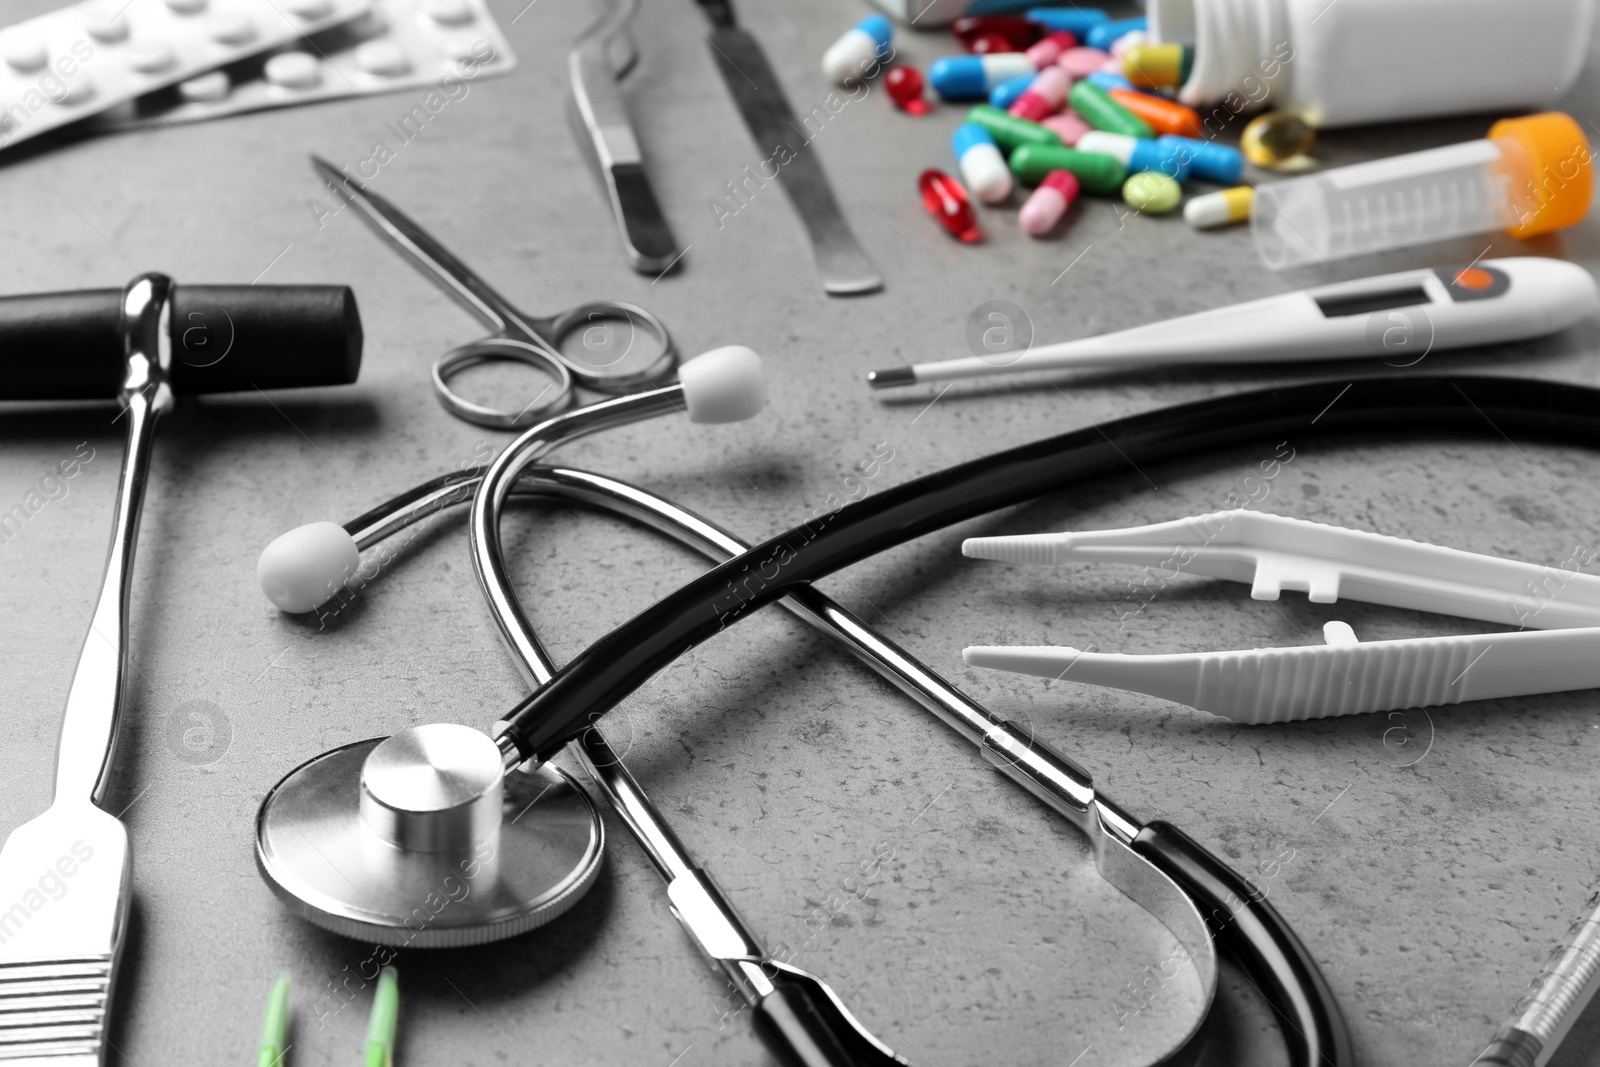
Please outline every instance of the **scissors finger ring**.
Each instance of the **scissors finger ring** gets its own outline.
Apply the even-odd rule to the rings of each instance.
[[[499,429],[520,429],[531,425],[565,408],[572,395],[573,377],[565,362],[543,348],[527,342],[506,338],[493,338],[460,346],[448,352],[432,365],[432,378],[435,391],[444,407],[458,417],[480,426]],[[453,391],[448,384],[449,378],[460,370],[490,361],[516,361],[528,364],[550,375],[552,379],[527,405],[516,411],[505,411],[473,403]]]

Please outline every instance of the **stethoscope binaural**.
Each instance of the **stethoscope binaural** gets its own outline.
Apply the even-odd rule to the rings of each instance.
[[[463,501],[475,482],[472,547],[497,620],[538,691],[514,710],[495,741],[462,727],[421,727],[369,747],[374,757],[388,745],[395,763],[377,762],[364,832],[391,854],[426,857],[452,839],[430,824],[441,811],[464,826],[486,826],[483,801],[419,804],[399,815],[383,809],[387,771],[430,769],[462,756],[444,743],[433,753],[430,730],[474,734],[471,762],[484,782],[501,781],[500,810],[516,814],[508,795],[532,774],[573,811],[587,803],[578,789],[546,761],[568,743],[666,878],[675,914],[751,1004],[758,1024],[781,1046],[812,1040],[812,1055],[779,1058],[810,1064],[877,1062],[892,1054],[860,1028],[821,981],[765,956],[732,907],[692,862],[594,726],[600,715],[672,656],[779,597],[981,748],[985,757],[1091,836],[1100,873],[1164,922],[1184,944],[1208,1003],[1215,983],[1214,940],[1238,958],[1282,1017],[1293,1064],[1348,1066],[1353,1053],[1342,1016],[1313,959],[1272,907],[1234,872],[1176,829],[1160,822],[1144,825],[1095,790],[1089,775],[1033,737],[973,703],[907,654],[815,591],[810,583],[832,570],[935,529],[1121,467],[1268,437],[1378,430],[1530,433],[1593,443],[1600,441],[1600,393],[1535,379],[1403,377],[1260,390],[1157,410],[1003,452],[894,487],[749,550],[725,531],[645,491],[600,475],[530,466],[552,447],[572,437],[695,403],[693,383],[612,400],[554,418],[520,436],[485,472],[444,475],[369,513],[340,531],[354,552],[439,509]],[[555,672],[505,581],[497,541],[483,537],[513,493],[573,499],[633,518],[725,562],[648,609]],[[356,894],[306,892],[278,844],[318,825],[281,816],[281,797],[310,781],[344,784],[353,799],[360,759],[331,763],[347,746],[296,769],[262,803],[257,856],[276,891],[303,915],[326,926],[406,941],[408,918],[383,915]],[[576,860],[536,922],[558,914],[599,862],[592,841],[570,849]],[[766,586],[730,605],[723,592],[731,576],[765,563],[787,545],[785,563]],[[462,938],[492,940],[494,919],[460,922]],[[451,924],[450,903],[433,920],[408,920],[438,934]],[[429,827],[412,835],[388,831],[414,814]],[[1187,1058],[1202,1045],[1199,1022],[1177,1052]],[[698,359],[683,366],[687,384],[699,374]]]

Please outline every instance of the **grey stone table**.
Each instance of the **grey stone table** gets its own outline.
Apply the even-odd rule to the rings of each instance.
[[[406,144],[388,131],[421,94],[381,96],[173,129],[78,140],[0,157],[0,292],[115,286],[148,268],[193,281],[349,282],[358,291],[367,331],[366,366],[355,388],[187,402],[161,426],[133,593],[131,713],[109,805],[131,828],[136,901],[114,1042],[126,1064],[216,1064],[249,1060],[270,979],[282,967],[295,976],[294,1064],[348,1063],[361,1047],[372,947],[325,934],[286,914],[254,870],[251,827],[259,798],[288,768],[332,746],[435,720],[486,726],[525,693],[475,590],[459,520],[438,523],[326,630],[276,613],[254,587],[255,555],[276,533],[317,517],[344,521],[412,483],[480,457],[507,439],[451,419],[429,394],[429,362],[480,329],[349,214],[318,219],[308,151],[354,166],[384,140],[394,151],[373,183],[534,312],[609,293],[657,311],[689,353],[736,341],[762,351],[771,375],[772,410],[752,423],[699,430],[669,419],[580,442],[563,459],[651,486],[755,538],[790,526],[841,489],[854,464],[892,448],[869,492],[1013,444],[1158,406],[1272,382],[1393,373],[1381,366],[1111,374],[874,398],[861,378],[871,368],[964,353],[967,314],[990,298],[1020,304],[1041,340],[1081,336],[1337,278],[1331,270],[1290,278],[1265,271],[1241,231],[1211,234],[1087,201],[1052,240],[1024,238],[1007,211],[983,211],[987,243],[960,247],[921,213],[913,179],[923,166],[947,166],[954,108],[917,121],[893,111],[879,90],[832,110],[814,140],[850,219],[887,278],[880,296],[823,298],[785,195],[769,185],[733,214],[710,203],[759,160],[709,57],[700,11],[686,0],[647,4],[636,28],[643,56],[627,90],[661,200],[688,252],[682,272],[653,283],[628,271],[563,117],[564,47],[592,15],[576,0],[492,0],[521,60],[513,76],[474,83]],[[965,669],[965,643],[1070,643],[1138,653],[1307,642],[1336,617],[1367,639],[1463,631],[1472,623],[1354,604],[1254,603],[1244,586],[1184,577],[1126,620],[1128,568],[1016,569],[962,560],[958,542],[971,533],[1127,526],[1217,509],[1274,444],[1121,473],[890,552],[830,580],[827,589],[997,711],[1032,724],[1142,818],[1169,818],[1263,882],[1326,970],[1367,1064],[1468,1062],[1599,882],[1596,696],[1585,692],[1416,712],[1404,751],[1385,750],[1381,724],[1359,718],[1252,728],[1141,696]],[[1166,949],[1160,929],[1096,876],[1083,843],[946,731],[828,644],[769,611],[669,667],[613,716],[631,767],[760,933],[833,982],[877,1033],[923,1067],[992,1063],[1140,1065],[1191,1021],[1196,1006],[1177,983],[1119,1029],[1112,998]],[[491,949],[401,955],[404,1000],[402,1063],[716,1065],[767,1062],[747,1026],[671,920],[656,874],[613,822],[606,873],[584,902],[541,932]],[[57,721],[100,575],[121,441],[110,409],[10,405],[0,415],[0,508],[21,501],[61,459],[93,455],[0,550],[1,831],[45,806]],[[1260,508],[1550,564],[1567,558],[1600,517],[1588,452],[1504,439],[1488,429],[1460,440],[1298,440]],[[590,514],[542,509],[507,521],[517,581],[560,660],[698,572],[699,559]],[[856,0],[740,6],[803,112],[828,103],[815,58],[866,7]],[[1441,367],[1595,383],[1600,324],[1534,343],[1428,358]],[[1335,164],[1482,136],[1491,116],[1327,134],[1316,156]],[[1227,976],[1219,1063],[1271,1065],[1283,1057],[1267,1013]],[[1351,266],[1364,273],[1528,250],[1497,236]],[[1592,221],[1533,249],[1600,268],[1600,225]],[[1600,1064],[1600,1020],[1589,1020],[1559,1064]],[[924,64],[950,45],[934,33],[904,37],[902,55]],[[1600,67],[1565,104],[1592,127]],[[840,884],[874,855],[885,857],[862,900]],[[527,380],[485,373],[466,384],[488,398]],[[11,0],[6,18],[30,15],[53,0]]]

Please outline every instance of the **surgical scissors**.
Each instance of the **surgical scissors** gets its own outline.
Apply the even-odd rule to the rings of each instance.
[[[675,349],[665,325],[651,313],[631,303],[606,299],[587,301],[550,317],[533,317],[519,310],[393,204],[316,155],[311,157],[314,168],[383,239],[493,332],[487,337],[453,348],[432,365],[433,388],[447,410],[473,424],[500,429],[523,429],[568,406],[577,385],[607,395],[622,395],[666,380],[676,365]],[[448,386],[452,374],[485,361],[520,361],[544,371],[554,380],[517,412],[495,409],[466,400]],[[563,350],[563,342],[579,331],[585,355],[575,358]],[[641,357],[633,352],[640,333],[649,337]]]

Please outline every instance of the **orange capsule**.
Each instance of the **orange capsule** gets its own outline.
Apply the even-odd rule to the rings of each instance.
[[[1125,109],[1139,117],[1158,134],[1197,138],[1203,136],[1201,120],[1197,112],[1181,104],[1142,92],[1114,88],[1107,91],[1108,95]]]

